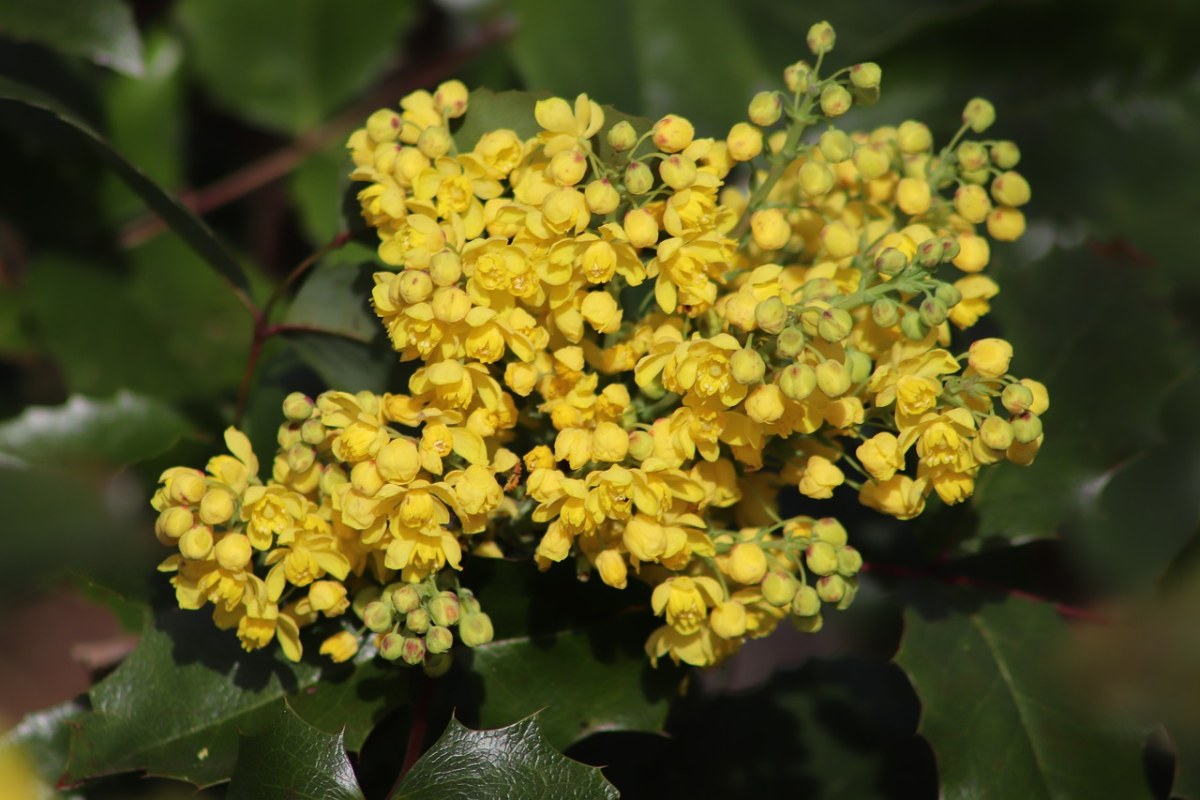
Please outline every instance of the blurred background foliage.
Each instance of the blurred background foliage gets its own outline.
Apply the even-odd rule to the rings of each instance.
[[[672,738],[605,728],[661,729],[667,698],[638,683],[613,685],[605,703],[629,716],[555,734],[589,698],[579,687],[555,697],[570,713],[547,720],[552,742],[580,760],[601,765],[626,797],[787,791],[827,798],[950,797],[1200,797],[1200,631],[1195,624],[1200,507],[1199,230],[1192,217],[1200,207],[1200,6],[1188,0],[912,0],[615,0],[600,4],[557,0],[8,0],[0,6],[0,669],[0,722],[72,697],[115,663],[144,621],[139,605],[163,598],[147,498],[162,467],[203,461],[245,402],[244,426],[264,459],[272,450],[280,400],[290,390],[396,388],[393,361],[365,302],[374,253],[354,244],[325,257],[285,293],[265,338],[242,299],[261,307],[295,267],[346,229],[344,137],[373,109],[454,76],[475,87],[589,94],[634,115],[685,114],[704,133],[720,136],[744,116],[746,101],[804,53],[806,27],[827,18],[839,33],[834,62],[878,61],[884,69],[883,101],[846,118],[856,128],[921,118],[945,141],[970,96],[988,96],[999,110],[994,135],[1018,141],[1034,194],[1027,237],[993,254],[1001,291],[984,333],[1000,332],[1016,345],[1016,369],[1050,386],[1046,447],[1031,469],[1001,465],[981,480],[975,502],[898,525],[848,503],[838,510],[869,561],[859,607],[819,636],[762,641],[722,670],[694,678],[665,721]],[[434,737],[455,705],[468,724],[506,725],[548,703],[532,690],[497,707],[495,681],[575,669],[598,651],[478,655],[488,692],[469,683],[434,693]],[[353,749],[367,796],[384,796],[415,712],[400,700],[373,712]],[[35,744],[44,776],[65,770],[65,742],[53,721],[80,712],[72,705],[18,729]],[[110,777],[85,789],[94,797],[191,795],[184,784]],[[204,221],[192,219],[152,186],[163,186]],[[250,372],[253,341],[263,346]]]

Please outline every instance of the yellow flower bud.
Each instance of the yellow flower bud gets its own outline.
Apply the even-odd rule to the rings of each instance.
[[[828,575],[818,580],[816,590],[818,595],[823,602],[834,604],[840,604],[846,594],[847,589],[847,585],[844,579],[837,575]]]
[[[767,572],[767,559],[762,549],[756,544],[749,542],[743,542],[734,546],[729,553],[727,562],[727,572],[730,578],[739,583],[747,585],[754,585],[759,583]]]
[[[546,170],[547,176],[560,186],[573,186],[579,183],[587,172],[588,166],[588,161],[582,150],[576,146],[559,152],[555,154]]]
[[[783,394],[780,388],[773,384],[763,384],[755,388],[748,396],[745,401],[745,409],[748,416],[757,423],[770,424],[780,419],[785,411],[783,400]]]
[[[692,143],[694,136],[694,129],[689,120],[676,115],[669,115],[662,117],[652,128],[652,138],[656,146],[662,151],[668,153],[675,153],[683,150]]]
[[[822,155],[826,161],[832,164],[838,164],[846,161],[852,157],[854,152],[854,146],[849,136],[844,132],[838,129],[831,129],[821,134],[818,142],[818,146]]]
[[[764,250],[777,250],[783,248],[791,238],[792,232],[782,209],[776,208],[770,208],[753,213],[750,220],[752,236],[756,244]]]
[[[1011,414],[1016,415],[1030,409],[1034,401],[1034,395],[1031,388],[1021,383],[1007,385],[1001,393],[1001,404]]]
[[[836,39],[834,28],[826,20],[812,25],[807,33],[806,42],[810,50],[816,55],[828,53],[833,49]]]
[[[410,584],[399,584],[394,586],[386,596],[397,613],[406,615],[420,607],[422,600],[420,592],[417,587]]]
[[[646,194],[652,188],[654,180],[651,170],[645,163],[638,161],[632,161],[627,165],[624,178],[625,189],[631,194],[638,195]]]
[[[821,606],[820,598],[815,589],[806,585],[800,587],[794,595],[791,606],[791,610],[794,615],[802,617],[813,617],[819,613]]]
[[[811,75],[811,67],[806,61],[798,61],[786,67],[783,74],[785,84],[789,92],[793,94],[802,94],[808,91]]]
[[[1001,206],[995,209],[987,218],[987,225],[988,233],[995,239],[999,241],[1013,241],[1019,238],[1024,233],[1026,225],[1023,213],[1017,209],[1005,206]]]
[[[737,382],[743,385],[751,385],[760,382],[765,373],[765,363],[757,351],[743,348],[734,352],[730,357],[731,374]]]
[[[446,118],[451,119],[457,118],[465,114],[467,109],[469,93],[465,85],[460,80],[450,80],[440,84],[434,94],[434,105]]]
[[[1017,145],[1011,141],[999,141],[992,146],[990,152],[991,161],[999,168],[1005,170],[1011,169],[1019,163],[1020,159],[1020,151]]]
[[[926,125],[917,121],[909,120],[904,122],[897,128],[896,143],[901,152],[908,154],[918,154],[927,152],[932,149],[932,134]]]
[[[440,157],[448,153],[453,142],[448,129],[440,125],[426,127],[421,133],[417,141],[417,148],[423,155],[432,160]]]
[[[235,510],[235,498],[228,490],[218,486],[213,486],[208,489],[201,501],[199,511],[199,519],[207,525],[220,525],[231,519]]]
[[[746,607],[739,602],[731,600],[719,604],[710,614],[710,624],[714,633],[723,638],[730,639],[738,638],[746,633]]]
[[[194,518],[192,513],[188,508],[173,506],[163,510],[157,519],[155,527],[160,540],[164,544],[170,544],[170,540],[178,539],[194,525]]]
[[[995,122],[995,111],[993,105],[985,99],[976,97],[966,104],[962,116],[963,123],[976,133],[982,133]]]
[[[1017,443],[1027,445],[1033,442],[1041,436],[1043,430],[1041,420],[1039,416],[1029,411],[1025,411],[1021,414],[1014,416],[1010,423],[1013,431],[1013,436]]]
[[[394,632],[382,633],[377,642],[377,648],[381,657],[390,661],[395,661],[401,658],[403,651],[404,641],[404,637]]]
[[[834,174],[827,165],[818,161],[809,160],[802,165],[798,172],[797,179],[802,190],[808,197],[819,197],[825,195],[834,187]]]
[[[1039,436],[1029,443],[1022,443],[1016,442],[1005,452],[1005,456],[1009,462],[1021,466],[1027,466],[1033,463],[1043,441],[1043,437]]]
[[[311,417],[314,404],[312,399],[300,392],[292,392],[283,400],[282,409],[285,417],[291,422],[303,422]]]
[[[382,633],[390,629],[394,623],[392,607],[387,603],[379,601],[367,603],[363,613],[363,621],[367,628],[376,633]]]
[[[1014,171],[1007,171],[994,179],[991,185],[991,192],[996,201],[1002,205],[1016,207],[1028,203],[1031,197],[1031,190],[1026,178]]]
[[[831,398],[836,398],[848,391],[852,384],[850,374],[844,363],[829,358],[816,367],[816,381],[817,385],[825,395]]]
[[[864,467],[874,479],[881,482],[890,479],[898,470],[903,469],[904,463],[903,455],[900,451],[897,437],[889,432],[880,432],[863,443],[856,450],[856,455]]]
[[[867,180],[874,180],[886,174],[891,169],[891,160],[885,150],[877,145],[871,144],[858,147],[853,154],[853,163],[863,178]]]
[[[469,647],[477,647],[492,641],[494,634],[491,618],[485,613],[478,612],[465,615],[459,623],[460,639]]]
[[[351,471],[351,483],[354,489],[365,497],[374,497],[383,486],[385,482],[374,461],[367,460],[356,463]]]
[[[618,153],[627,151],[633,147],[638,138],[636,131],[628,121],[621,121],[616,124],[607,132],[606,137],[611,148]]]
[[[805,551],[805,562],[809,570],[818,575],[829,575],[837,571],[837,548],[826,542],[821,541],[811,544]]]
[[[358,652],[359,646],[358,638],[352,632],[344,630],[334,634],[324,640],[319,649],[319,654],[329,656],[334,663],[341,663],[349,660]]]
[[[1012,427],[1006,420],[994,415],[988,415],[980,425],[980,438],[987,447],[997,450],[1006,450],[1012,445],[1014,438]]]
[[[771,297],[758,303],[755,307],[755,321],[757,326],[764,331],[777,334],[786,327],[789,319],[790,313],[786,305],[779,297]]]
[[[963,218],[972,223],[978,224],[983,222],[992,209],[991,203],[986,191],[980,186],[968,184],[960,187],[956,192],[954,198],[954,208]]]
[[[648,458],[653,454],[654,448],[654,441],[652,436],[644,430],[637,430],[630,433],[629,438],[629,456],[635,460],[640,462]]]
[[[424,637],[424,641],[427,652],[431,654],[440,654],[449,651],[453,645],[454,640],[453,633],[445,626],[435,625],[430,627]]]
[[[203,474],[196,471],[176,475],[168,482],[168,493],[175,502],[182,505],[192,505],[200,502],[207,490],[207,486]]]
[[[807,364],[791,364],[780,373],[779,384],[784,395],[790,399],[798,401],[803,400],[810,396],[817,386],[816,372]]]
[[[613,333],[619,329],[623,318],[623,311],[611,294],[604,291],[594,291],[586,294],[580,308],[580,312],[586,321],[599,333]]]
[[[660,163],[659,170],[660,176],[666,185],[678,191],[689,187],[695,182],[698,172],[696,163],[682,154],[674,154]]]
[[[455,286],[436,289],[431,305],[435,317],[440,321],[450,324],[458,323],[465,319],[472,307],[472,301],[465,291]]]
[[[780,95],[773,91],[758,92],[752,99],[748,111],[749,119],[756,125],[763,127],[768,127],[776,123],[781,118],[783,105]]]
[[[962,271],[970,273],[976,273],[982,271],[990,261],[990,247],[986,238],[972,234],[962,234],[957,237],[959,248],[959,254],[952,259],[952,263]]]
[[[206,560],[213,551],[213,537],[212,530],[206,526],[197,525],[185,532],[179,539],[178,547],[180,552],[185,558],[193,560]]]
[[[864,62],[852,66],[850,70],[850,76],[851,82],[856,88],[863,89],[875,89],[879,87],[881,83],[881,69],[878,64],[871,62]]]
[[[526,397],[532,392],[536,385],[538,377],[538,370],[532,364],[524,362],[511,362],[506,365],[504,373],[504,382],[513,392],[522,397]]]
[[[761,130],[755,126],[743,121],[732,126],[727,136],[726,141],[730,157],[735,161],[740,162],[750,161],[761,153],[763,148],[763,139]]]
[[[311,446],[317,446],[323,443],[328,435],[328,429],[322,424],[320,420],[315,418],[305,421],[301,426],[300,432],[302,442]]]
[[[428,607],[432,621],[438,626],[452,626],[458,623],[461,616],[461,607],[456,593],[449,591],[443,591],[431,600]]]
[[[592,435],[592,457],[599,461],[617,463],[623,460],[628,453],[629,441],[629,433],[614,422],[600,422]]]
[[[974,171],[984,169],[988,163],[988,151],[983,145],[975,141],[965,141],[959,145],[956,151],[956,157],[962,169],[966,171]]]
[[[984,378],[999,378],[1007,373],[1013,353],[1013,347],[1007,341],[997,338],[988,338],[974,341],[969,348],[968,363],[973,368]]]
[[[829,308],[821,311],[817,326],[817,331],[819,336],[826,341],[834,343],[844,340],[850,333],[853,327],[854,320],[850,312],[840,308]]]
[[[406,484],[414,480],[421,468],[420,453],[416,444],[408,437],[400,437],[392,440],[383,446],[376,455],[375,466],[380,476],[389,483]]]
[[[338,581],[332,580],[320,580],[312,583],[310,587],[307,602],[313,611],[322,613],[329,617],[337,616],[343,613],[349,606],[346,587]]]
[[[645,209],[634,209],[626,213],[623,222],[623,228],[632,245],[640,248],[651,247],[657,242],[659,234],[659,227],[653,215]]]
[[[781,608],[791,604],[800,585],[792,575],[778,571],[772,571],[765,576],[760,587],[764,599],[772,605]]]
[[[1028,406],[1028,410],[1039,416],[1045,413],[1049,407],[1049,402],[1048,391],[1044,384],[1034,379],[1025,378],[1020,380],[1020,385],[1025,387],[1031,392],[1032,400]]]
[[[548,446],[540,445],[533,448],[524,456],[523,461],[527,470],[531,472],[537,469],[554,469],[556,465],[556,460],[552,451]]]
[[[811,456],[806,463],[803,474],[799,482],[799,491],[806,496],[815,499],[826,499],[832,496],[832,490],[844,482],[844,475],[840,469],[825,457],[821,456]]]
[[[831,258],[838,259],[852,256],[858,251],[859,243],[857,234],[848,227],[844,222],[836,221],[825,225],[820,232],[820,239],[824,246],[827,253]]]
[[[423,663],[426,653],[424,641],[420,638],[404,636],[402,641],[400,658],[406,663],[412,666]]]
[[[929,183],[922,178],[904,178],[899,182],[896,192],[896,198],[897,206],[906,214],[913,216],[922,214],[929,210],[932,202],[932,195]]]
[[[607,549],[597,555],[594,564],[601,579],[606,585],[619,589],[624,589],[627,585],[627,566],[624,558],[617,550]]]
[[[409,611],[405,616],[405,626],[411,633],[422,634],[428,630],[431,621],[429,611],[423,607],[418,607]]]
[[[820,98],[821,111],[824,115],[831,118],[841,116],[849,110],[853,102],[850,93],[842,86],[834,84],[826,87],[822,92]]]
[[[817,539],[838,548],[845,547],[848,537],[844,527],[838,520],[832,517],[824,517],[813,522],[811,532]]]
[[[620,203],[620,195],[608,178],[602,178],[589,183],[585,189],[584,195],[589,209],[593,214],[606,215],[616,210]]]

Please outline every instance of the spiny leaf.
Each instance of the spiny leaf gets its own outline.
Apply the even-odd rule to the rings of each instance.
[[[618,796],[616,789],[604,779],[599,769],[570,760],[554,749],[542,734],[535,716],[504,728],[474,732],[452,718],[444,734],[406,775],[389,800],[594,800],[615,800]]]

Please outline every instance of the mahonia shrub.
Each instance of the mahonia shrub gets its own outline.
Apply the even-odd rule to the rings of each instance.
[[[204,469],[170,468],[153,500],[159,541],[176,550],[163,564],[183,609],[211,607],[216,626],[233,629],[248,651],[277,642],[289,659],[301,657],[300,630],[324,616],[344,622],[319,650],[339,662],[369,646],[382,657],[444,673],[456,638],[469,648],[492,640],[492,622],[473,594],[463,555],[533,559],[539,569],[576,569],[619,592],[635,580],[651,586],[651,611],[663,621],[645,644],[648,657],[704,666],[718,663],[786,620],[804,632],[820,631],[825,611],[850,605],[863,561],[842,523],[821,513],[781,517],[779,495],[788,486],[815,502],[852,489],[864,506],[903,520],[921,515],[931,494],[952,505],[971,497],[979,470],[1003,461],[1029,465],[1043,442],[1040,417],[1049,405],[1044,385],[1009,371],[1014,349],[1000,338],[952,344],[986,314],[1000,287],[985,274],[992,244],[1020,238],[1031,187],[1016,170],[1020,150],[1010,141],[978,139],[994,122],[993,106],[981,98],[967,103],[959,132],[938,149],[926,124],[911,120],[869,131],[843,131],[835,121],[854,106],[879,99],[882,71],[870,62],[822,74],[835,32],[822,22],[807,35],[815,60],[786,67],[783,88],[758,93],[724,138],[698,137],[687,118],[672,113],[646,126],[606,110],[586,96],[540,99],[532,112],[540,132],[526,139],[510,129],[488,130],[466,151],[451,136],[471,107],[467,88],[453,80],[375,112],[348,142],[363,218],[378,233],[380,262],[370,301],[400,360],[415,363],[405,392],[294,394],[285,399],[276,455],[265,481],[246,436],[232,428],[224,436],[231,454],[214,457]]]

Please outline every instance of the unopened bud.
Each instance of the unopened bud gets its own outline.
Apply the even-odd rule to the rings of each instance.
[[[302,441],[311,446],[316,446],[322,444],[325,440],[327,433],[326,427],[317,419],[309,419],[302,424],[300,432]]]
[[[393,626],[394,620],[392,610],[386,603],[379,601],[368,603],[363,612],[363,621],[367,628],[376,633],[382,633],[388,630]]]
[[[762,358],[756,351],[749,349],[742,349],[734,352],[730,358],[731,373],[736,381],[743,385],[751,385],[760,382],[765,372],[765,364]]]
[[[888,328],[894,326],[899,320],[900,312],[898,303],[893,299],[886,297],[881,297],[872,304],[871,312],[873,321],[881,328]]]
[[[315,452],[312,447],[301,443],[297,443],[288,449],[286,458],[289,470],[295,473],[303,473],[310,469],[314,462],[315,458]]]
[[[748,111],[749,119],[755,124],[761,127],[767,127],[776,123],[782,115],[782,100],[778,93],[773,91],[758,92],[752,99]]]
[[[476,647],[492,641],[494,634],[492,622],[489,616],[485,613],[476,612],[465,615],[459,623],[459,635],[464,644],[469,647]]]
[[[432,620],[436,625],[448,627],[457,624],[461,615],[461,608],[457,597],[453,592],[443,591],[429,603],[428,609]]]
[[[797,61],[784,69],[784,82],[789,92],[793,94],[803,94],[807,92],[809,87],[812,73],[811,67],[806,61]]]
[[[948,315],[948,309],[945,303],[935,297],[930,297],[921,302],[919,309],[919,317],[922,323],[927,326],[932,327],[939,325],[947,319]]]
[[[1009,422],[998,416],[990,415],[984,419],[980,426],[980,438],[987,447],[997,450],[1006,450],[1014,441],[1014,432]]]
[[[822,311],[818,324],[818,332],[819,336],[829,342],[834,343],[844,340],[851,332],[854,322],[852,315],[843,308],[831,308]]]
[[[1015,207],[1028,203],[1031,197],[1031,190],[1028,182],[1023,176],[1014,171],[1007,171],[994,179],[991,185],[991,193],[999,204]]]
[[[371,584],[359,590],[354,597],[351,606],[353,613],[361,620],[365,620],[366,607],[372,603],[378,601],[381,596],[381,589],[378,585]]]
[[[791,610],[794,615],[801,617],[813,617],[819,613],[821,606],[820,598],[813,586],[800,586],[794,595],[791,606]]]
[[[811,571],[818,575],[829,575],[835,572],[838,564],[837,551],[833,546],[825,542],[815,542],[805,550],[805,563]]]
[[[610,128],[606,135],[608,143],[613,150],[617,152],[623,152],[632,148],[635,144],[638,138],[636,131],[629,122],[624,120],[619,122]]]
[[[311,416],[315,404],[312,399],[300,392],[293,392],[284,399],[282,407],[284,415],[290,422],[303,422]]]
[[[817,383],[815,371],[808,364],[794,364],[785,368],[779,376],[779,386],[784,395],[792,400],[801,401],[810,396],[816,387]]]
[[[678,191],[689,187],[695,182],[698,172],[696,164],[693,160],[680,154],[675,154],[661,161],[659,168],[659,172],[664,184]]]
[[[453,645],[454,639],[453,633],[445,626],[435,625],[430,627],[425,635],[424,640],[425,647],[428,652],[434,654],[444,653],[450,650]]]
[[[834,187],[834,174],[827,165],[819,161],[809,160],[800,167],[797,176],[797,180],[803,192],[810,197],[820,197],[826,194]]]
[[[402,641],[401,650],[401,659],[406,663],[413,666],[423,663],[426,653],[426,649],[425,644],[421,638],[404,636]]]
[[[423,155],[432,160],[445,155],[450,149],[452,142],[449,132],[444,126],[436,125],[425,128],[421,133],[417,142],[417,147]]]
[[[408,630],[413,633],[420,634],[424,633],[429,627],[430,623],[430,616],[429,611],[422,607],[418,607],[408,612],[405,618],[405,624]]]
[[[782,209],[776,208],[769,208],[752,213],[750,220],[751,231],[754,242],[761,248],[765,250],[777,250],[783,248],[791,238],[792,230]]]
[[[654,448],[654,443],[653,438],[650,434],[643,430],[636,430],[630,433],[629,440],[629,455],[636,461],[642,461],[648,458],[653,454]]]
[[[779,334],[786,326],[789,319],[789,310],[780,297],[772,297],[758,303],[755,308],[755,318],[757,326],[768,333]]]
[[[917,247],[916,260],[919,265],[927,269],[934,269],[941,263],[944,252],[944,246],[942,240],[937,238],[931,238],[924,241]]]
[[[1036,440],[1042,433],[1043,428],[1041,418],[1028,410],[1010,420],[1013,433],[1013,437],[1019,444],[1029,444]]]
[[[814,24],[809,28],[806,39],[809,49],[816,55],[821,55],[829,52],[833,49],[836,39],[834,28],[826,20]]]
[[[995,122],[995,111],[993,105],[985,99],[976,97],[969,101],[965,107],[962,116],[963,121],[974,133],[982,133]]]
[[[838,575],[832,574],[824,577],[817,581],[817,593],[821,600],[828,603],[837,604],[842,600],[846,592],[846,584],[843,578]]]
[[[837,570],[840,575],[847,577],[853,576],[859,572],[863,564],[863,560],[861,554],[853,547],[846,546],[837,551]]]
[[[934,296],[948,308],[952,308],[962,301],[962,295],[960,290],[952,284],[948,283],[939,283],[934,292]]]
[[[1000,141],[992,145],[990,155],[993,164],[999,168],[1006,170],[1011,169],[1019,163],[1021,155],[1018,147],[1013,141]]]
[[[989,158],[987,150],[980,142],[970,141],[964,141],[957,147],[956,154],[959,165],[965,170],[979,170],[987,167]]]
[[[863,383],[870,375],[874,366],[870,357],[865,353],[853,348],[846,348],[844,354],[846,366],[849,372],[852,384]]]
[[[863,89],[873,89],[879,87],[881,83],[881,69],[879,65],[873,62],[864,62],[852,66],[849,73],[851,82],[856,88]]]
[[[816,368],[816,379],[817,385],[825,395],[831,398],[839,397],[847,391],[852,384],[849,371],[843,363],[831,359],[823,362]]]
[[[806,339],[803,330],[795,326],[789,326],[780,332],[776,340],[776,353],[786,358],[793,358],[803,351]]]
[[[421,598],[420,593],[416,587],[410,584],[405,584],[395,589],[390,593],[389,598],[397,613],[406,614],[418,608],[421,604]]]
[[[404,637],[394,632],[389,632],[383,634],[379,639],[377,647],[380,655],[386,660],[393,661],[400,659],[403,652]]]
[[[833,164],[841,163],[851,158],[854,152],[854,146],[849,136],[839,129],[831,129],[822,134],[818,141],[818,147],[826,161]]]
[[[1030,409],[1034,401],[1034,395],[1028,387],[1020,383],[1007,385],[1001,393],[1001,404],[1010,414],[1017,415]]]
[[[739,583],[747,585],[754,585],[761,581],[767,570],[767,561],[763,550],[756,544],[745,542],[736,545],[730,550],[727,564],[730,577]]]
[[[608,178],[591,181],[585,189],[584,196],[589,209],[592,213],[601,215],[608,214],[616,210],[620,203],[620,196]]]
[[[790,604],[795,596],[799,585],[793,576],[784,572],[772,571],[765,576],[761,585],[761,591],[764,599],[773,606],[784,607]]]
[[[901,152],[908,154],[919,154],[929,151],[932,147],[932,134],[929,128],[923,123],[909,119],[898,126],[896,136],[896,143]]]
[[[845,114],[850,108],[853,103],[853,99],[850,94],[844,87],[835,84],[827,86],[821,93],[820,102],[822,113],[827,117],[833,118]]]
[[[876,258],[874,263],[876,268],[880,273],[891,276],[895,276],[908,266],[909,261],[907,256],[900,249],[889,247],[882,250]]]
[[[811,533],[820,541],[825,542],[837,548],[845,546],[848,540],[848,535],[844,527],[835,517],[824,517],[815,521],[812,526]]]
[[[918,341],[924,338],[928,332],[928,327],[919,314],[910,312],[905,314],[901,319],[900,323],[901,331],[905,336],[911,340]]]
[[[624,182],[626,190],[634,195],[641,195],[647,193],[652,188],[654,180],[653,174],[650,169],[645,163],[638,161],[633,161],[626,168]]]

